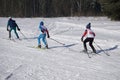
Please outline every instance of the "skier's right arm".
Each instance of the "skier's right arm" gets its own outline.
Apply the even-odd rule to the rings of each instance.
[[[7,31],[9,31],[8,26],[9,28],[9,22],[8,20],[7,27]]]
[[[87,31],[86,29],[83,35],[82,35],[81,40],[83,43],[83,38],[86,36],[87,32]]]
[[[82,37],[85,37],[87,33],[87,31],[86,29]]]

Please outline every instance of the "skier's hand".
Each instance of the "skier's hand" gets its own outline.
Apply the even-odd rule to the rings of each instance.
[[[50,38],[49,34],[47,37]]]
[[[83,36],[81,39],[82,43],[83,41]]]
[[[7,30],[8,31],[9,31],[8,27]]]
[[[20,28],[18,28],[18,31],[20,31]]]
[[[42,33],[45,33],[43,32],[45,31],[41,30]]]

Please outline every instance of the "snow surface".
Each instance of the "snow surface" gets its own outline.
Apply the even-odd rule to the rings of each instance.
[[[12,32],[12,38],[16,41],[10,40],[8,40],[8,33],[6,29],[8,18],[2,17],[0,17],[0,80],[120,80],[120,22],[116,21],[110,21],[108,18],[104,17],[72,17],[50,18],[14,18],[19,26],[22,32],[18,32],[19,35],[22,40],[18,40],[14,34],[14,32]],[[90,54],[91,58],[89,58],[87,54],[81,52],[83,49],[83,45],[81,41],[81,37],[85,29],[86,24],[88,23],[91,22],[92,26],[92,28],[95,32],[96,34],[95,43],[93,43],[99,54]],[[37,46],[37,36],[39,35],[38,28],[40,21],[44,21],[45,25],[48,29],[50,34],[51,39],[46,38],[50,48],[51,49],[45,50],[41,50],[33,48],[30,47],[35,46]],[[104,51],[100,50],[99,45]],[[91,49],[88,45],[88,48],[91,52]],[[107,56],[106,53],[110,55],[111,56]]]

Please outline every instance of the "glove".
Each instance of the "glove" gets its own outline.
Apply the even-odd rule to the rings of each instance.
[[[9,31],[8,27],[7,30],[8,31]]]
[[[50,38],[49,34],[47,37]]]
[[[83,41],[83,36],[81,39],[82,43]]]
[[[43,32],[45,31],[41,30],[42,33],[45,33]]]
[[[18,31],[20,31],[20,28],[18,28]]]

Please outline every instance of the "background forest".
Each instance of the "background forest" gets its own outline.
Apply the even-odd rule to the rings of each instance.
[[[3,17],[9,16],[18,17],[55,17],[72,16],[104,16],[106,15],[112,19],[116,20],[120,20],[120,0],[0,0],[0,16]]]

